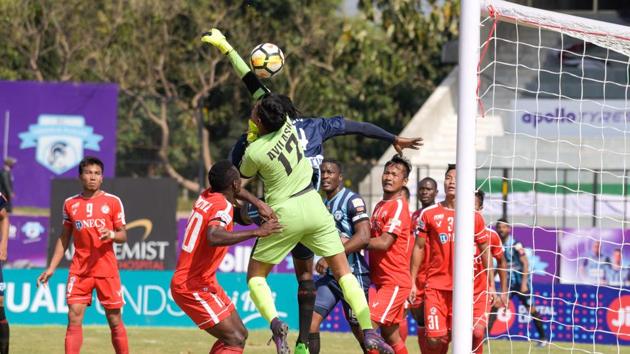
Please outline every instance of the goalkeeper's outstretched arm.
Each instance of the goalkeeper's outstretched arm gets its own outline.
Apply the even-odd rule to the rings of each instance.
[[[232,66],[238,75],[245,84],[253,98],[257,100],[265,94],[271,91],[263,85],[255,74],[251,71],[249,67],[234,48],[229,43],[221,32],[217,29],[214,28],[203,34],[201,40],[212,45],[221,51],[221,53],[227,56]]]

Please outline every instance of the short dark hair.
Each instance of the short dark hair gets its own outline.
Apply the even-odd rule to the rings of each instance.
[[[326,159],[323,159],[321,165],[322,165],[325,163],[329,163],[334,164],[338,169],[340,174],[341,172],[342,174],[343,170],[341,163],[337,160],[328,158],[324,158]]]
[[[495,225],[504,224],[505,224],[511,227],[511,226],[506,218],[500,218],[496,221]]]
[[[485,197],[485,192],[483,190],[479,189],[475,192],[475,196],[479,199],[480,203],[480,206],[483,206]]]
[[[451,170],[456,170],[456,164],[448,164],[447,167],[445,174],[446,175]]]
[[[397,154],[396,154],[385,164],[385,168],[389,167],[390,165],[399,164],[404,166],[405,172],[405,178],[408,178],[412,168],[410,161],[405,158]]]
[[[213,165],[210,169],[208,173],[208,181],[213,191],[220,192],[226,190],[233,182],[235,180],[239,178],[239,174],[230,160],[220,160]]]
[[[418,182],[418,186],[420,186],[423,182],[428,181],[433,184],[434,188],[437,189],[437,184],[436,180],[430,177],[425,177]],[[419,188],[418,189],[419,191]]]
[[[104,165],[102,161],[98,158],[93,156],[87,156],[83,158],[79,164],[79,175],[83,174],[83,170],[86,166],[91,165],[97,165],[101,168],[101,172],[104,173]]]
[[[263,96],[256,107],[256,114],[261,120],[263,126],[271,132],[274,132],[280,129],[284,124],[287,118],[287,117],[292,118],[296,116],[298,111],[297,110],[288,96],[272,93],[268,93]]]
[[[407,186],[403,186],[402,189],[402,190],[405,195],[405,197],[408,201],[410,198],[410,191]]]

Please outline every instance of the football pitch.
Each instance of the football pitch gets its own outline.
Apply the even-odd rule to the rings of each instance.
[[[193,328],[189,329],[157,327],[152,328],[142,327],[127,327],[131,354],[154,354],[158,353],[179,354],[207,354],[215,339],[206,333]],[[11,353],[16,354],[64,353],[65,326],[28,326],[12,325],[11,330]],[[502,340],[492,342],[484,348],[484,353],[605,353],[621,353],[630,348],[599,345],[598,346],[567,343],[559,343],[543,348],[538,348],[532,343],[517,341],[511,342]],[[113,348],[110,341],[110,333],[108,328],[103,326],[84,326],[82,353],[87,354],[113,353]],[[335,354],[362,353],[351,334],[345,334],[323,332],[321,339],[321,354]],[[269,331],[250,331],[245,353],[275,354],[273,345],[267,346]],[[419,353],[416,336],[410,336],[407,341],[407,347],[410,353]],[[291,333],[290,340],[292,346],[295,342],[295,333]]]

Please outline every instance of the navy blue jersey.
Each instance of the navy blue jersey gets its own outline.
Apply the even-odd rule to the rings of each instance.
[[[369,220],[365,203],[359,195],[343,187],[335,196],[329,200],[323,200],[326,206],[333,216],[338,230],[340,233],[341,237],[351,238],[355,234],[354,225],[362,220]],[[348,254],[348,261],[354,275],[367,274],[369,269],[363,255],[359,252]]]
[[[526,255],[525,249],[522,243],[515,240],[513,236],[510,235],[507,240],[503,245],[504,249],[504,256],[507,262],[508,274],[508,284],[511,289],[520,289],[522,279],[524,271],[524,265],[521,260],[521,256]],[[531,291],[532,274],[529,274],[528,279],[529,288]]]

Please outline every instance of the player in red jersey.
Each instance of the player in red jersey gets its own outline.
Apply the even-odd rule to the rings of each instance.
[[[418,231],[417,240],[424,238],[429,245],[429,262],[426,279],[424,309],[426,332],[430,353],[447,353],[450,340],[450,334],[452,319],[452,303],[454,251],[455,192],[456,184],[456,171],[455,164],[450,164],[447,169],[444,182],[445,200],[422,210],[417,227]],[[483,264],[489,264],[489,252],[484,252],[488,246],[487,235],[483,218],[479,213],[475,212],[474,232],[475,242],[482,250]],[[423,257],[412,261],[416,267],[423,263]],[[416,242],[417,247],[422,246],[422,242]],[[411,272],[417,272],[416,268]],[[423,251],[418,254],[423,255]]]
[[[62,259],[72,237],[75,250],[69,270],[66,297],[69,309],[68,316],[68,324],[65,341],[65,353],[79,353],[82,343],[82,323],[86,307],[91,305],[93,289],[96,289],[98,299],[105,310],[105,314],[111,330],[112,342],[117,354],[129,352],[126,331],[122,321],[121,310],[123,303],[122,292],[116,257],[113,250],[113,243],[123,243],[127,240],[124,209],[119,198],[100,189],[103,179],[104,164],[96,157],[86,157],[79,163],[79,176],[83,189],[81,193],[66,199],[63,208],[63,227],[61,235],[57,241],[50,265],[38,278],[38,285],[47,283]]]
[[[494,275],[492,262],[485,266],[482,263],[481,251],[479,247],[476,247],[474,271],[473,310],[473,353],[478,354],[483,354],[483,342],[487,325],[487,317],[491,307],[494,303],[496,307],[504,307],[507,302],[507,277],[506,272],[507,266],[505,258],[503,256],[503,246],[499,235],[492,229],[486,228],[488,239],[488,248],[485,252],[490,252],[491,256],[496,260],[501,289],[501,294],[497,295],[494,282]],[[475,194],[475,208],[479,213],[483,209],[483,205],[485,194],[482,190],[478,190]]]
[[[401,340],[399,332],[399,324],[402,319],[405,303],[411,288],[411,279],[409,271],[409,262],[413,246],[411,235],[411,220],[407,202],[402,193],[402,188],[407,182],[411,167],[408,161],[397,155],[386,163],[382,178],[382,184],[384,193],[383,200],[376,205],[371,220],[371,238],[368,246],[369,254],[369,263],[372,283],[376,286],[376,295],[370,298],[371,318],[374,326],[379,326],[383,337],[388,344],[392,346],[396,354],[407,353],[405,343]]]
[[[256,237],[263,237],[282,230],[276,219],[262,224],[259,229],[233,232],[233,209],[232,202],[239,193],[241,185],[240,174],[230,161],[222,160],[214,164],[208,174],[208,181],[211,187],[202,192],[195,203],[188,221],[180,255],[170,286],[174,301],[199,327],[218,339],[209,353],[243,353],[247,332],[231,301],[216,279],[216,272],[228,250],[228,246]]]
[[[435,204],[435,199],[438,192],[437,182],[433,178],[427,177],[418,182],[418,198],[421,204],[421,208],[412,214],[412,233],[415,238],[415,243],[421,243],[421,245],[416,245],[413,250],[412,261],[421,259],[425,260],[419,265],[411,264],[411,277],[413,281],[409,299],[412,314],[417,324],[418,344],[422,353],[429,353],[428,344],[426,338],[424,318],[424,293],[426,281],[426,272],[429,262],[429,257],[424,255],[428,254],[429,248],[425,238],[418,238],[417,231],[417,227],[420,215],[423,210]]]

